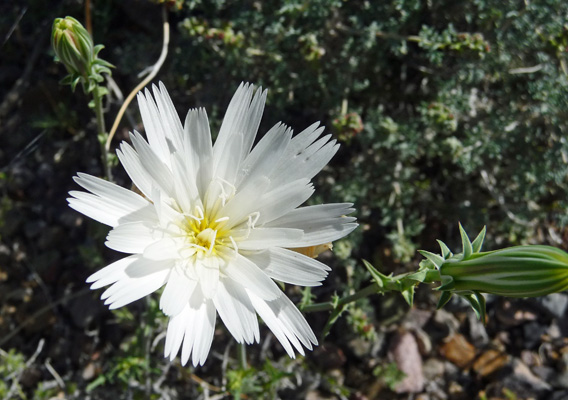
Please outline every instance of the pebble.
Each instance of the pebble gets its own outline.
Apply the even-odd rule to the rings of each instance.
[[[417,342],[413,334],[409,332],[401,332],[396,335],[390,344],[389,353],[389,357],[395,361],[399,370],[405,373],[406,377],[395,386],[395,392],[400,393],[418,393],[422,391],[424,387],[424,378],[422,366],[422,361]]]
[[[459,367],[463,369],[467,368],[474,359],[476,354],[475,348],[462,334],[455,334],[447,339],[440,347],[440,351],[441,355]]]

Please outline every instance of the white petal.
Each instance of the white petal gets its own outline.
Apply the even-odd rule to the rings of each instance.
[[[293,139],[291,144],[286,151],[287,154],[282,157],[278,166],[274,171],[274,175],[270,176],[273,186],[276,187],[300,178],[306,178],[310,179],[314,176],[328,163],[339,148],[335,140],[327,142],[331,135],[327,135],[305,149],[301,149],[298,153],[289,153],[289,149],[292,147]]]
[[[233,259],[229,260],[222,270],[223,273],[228,277],[249,290],[249,292],[255,293],[260,298],[270,300],[276,299],[282,295],[281,291],[273,280],[271,279],[252,262],[238,253]]]
[[[166,333],[166,340],[164,350],[164,356],[169,358],[172,362],[178,353],[184,338],[186,329],[189,324],[191,314],[191,310],[187,302],[180,313],[171,317],[169,321]]]
[[[189,279],[179,266],[172,269],[166,285],[160,299],[160,308],[167,316],[174,316],[180,313],[188,303],[189,299],[198,283],[198,281]]]
[[[165,260],[178,259],[183,257],[183,250],[186,245],[186,239],[182,237],[165,237],[146,246],[143,251],[144,257],[153,260]]]
[[[182,159],[178,153],[172,155],[171,166],[172,164],[172,174],[174,181],[174,186],[175,198],[177,203],[183,212],[188,213],[193,213],[193,208],[197,205],[201,205],[200,195],[196,183],[196,178],[195,173],[190,172],[187,167],[191,164],[186,160]]]
[[[205,299],[198,286],[191,296],[187,309],[182,310],[182,313],[187,313],[185,330],[185,334],[183,342],[181,360],[182,365],[186,364],[191,354],[192,356],[192,364],[196,366],[204,363],[209,352],[214,333],[215,319],[216,314],[214,305],[212,301]]]
[[[245,255],[269,276],[274,279],[283,282],[296,285],[307,286],[319,286],[326,277],[330,268],[324,264],[314,259],[290,250],[275,247],[262,252],[247,254]]]
[[[238,243],[239,249],[246,250],[260,250],[272,247],[303,247],[296,244],[301,243],[304,235],[302,231],[298,229],[282,228],[256,228],[249,231],[234,230],[235,237],[239,237],[239,235],[247,233],[249,237],[239,240]]]
[[[169,275],[169,269],[161,269],[154,273],[137,278],[126,278],[117,282],[110,287],[102,294],[101,298],[105,300],[105,304],[109,306],[110,309],[115,309],[121,307],[148,295],[154,292],[163,286],[166,282]]]
[[[275,227],[299,229],[304,232],[304,236],[301,241],[287,247],[306,247],[331,242],[345,236],[355,229],[358,225],[354,222],[356,218],[343,216],[354,211],[349,203],[341,204],[328,204],[304,207],[293,210],[281,217],[265,224],[265,227]]]
[[[228,140],[233,133],[244,133],[241,128],[243,119],[247,117],[247,111],[250,105],[254,89],[253,85],[246,83],[241,83],[232,98],[229,104],[221,125],[217,139],[214,146],[213,153],[214,160],[218,161],[221,153],[223,153]]]
[[[282,345],[290,357],[294,358],[295,356],[292,346],[301,354],[305,354],[302,345],[311,351],[313,344],[317,345],[317,340],[313,332],[304,318],[292,302],[285,295],[279,298],[271,301],[267,301],[259,298],[249,291],[247,291],[254,306],[257,312]]]
[[[245,342],[249,344],[259,340],[259,327],[256,313],[248,295],[242,287],[228,279],[222,279],[219,283],[218,289],[213,300],[216,308],[220,316],[228,330],[239,343]]]
[[[269,175],[274,169],[290,142],[292,135],[292,130],[283,124],[278,123],[266,133],[242,163],[237,180],[237,187],[242,190],[250,183],[255,181],[259,175]]]
[[[140,259],[141,255],[133,255],[121,259],[105,267],[91,275],[87,278],[86,282],[89,283],[93,282],[90,289],[97,289],[106,286],[126,277],[125,271],[128,266]]]
[[[324,222],[322,221],[334,222],[336,218],[350,214],[356,210],[352,207],[353,203],[331,203],[329,204],[323,204],[298,208],[290,212],[278,219],[266,224],[266,226],[295,227],[305,223],[309,224],[313,222]],[[298,229],[305,229],[302,227]]]
[[[219,178],[225,180],[231,184],[235,184],[239,168],[243,142],[243,138],[242,134],[235,132],[226,140],[226,144],[219,153],[218,158],[214,158],[213,169],[213,178]]]
[[[123,224],[117,226],[109,232],[105,245],[110,248],[117,251],[127,253],[142,253],[146,247],[163,237],[163,233],[148,224],[144,222],[134,222]]]
[[[195,109],[189,111],[187,115],[184,128],[185,132],[184,149],[185,159],[187,163],[192,165],[191,171],[187,173],[191,176],[196,176],[196,184],[202,199],[212,177],[212,163],[213,155],[211,136],[207,115],[205,109]]]
[[[228,229],[247,221],[250,214],[258,210],[258,201],[266,191],[270,185],[270,180],[265,176],[259,175],[255,180],[238,191],[222,209],[220,212],[220,217],[228,217],[229,219],[227,226]]]
[[[146,89],[144,93],[140,91],[137,96],[141,115],[147,138],[153,153],[160,160],[167,165],[169,162],[170,149],[167,142],[167,134],[164,130],[163,119],[159,112],[157,107],[148,89]]]
[[[242,159],[244,159],[246,155],[248,155],[253,145],[261,120],[263,113],[267,95],[267,90],[262,91],[262,87],[258,87],[245,116],[242,120],[241,125],[234,128],[239,132],[243,133]]]
[[[304,203],[314,192],[313,185],[309,183],[309,179],[299,179],[279,187],[265,194],[256,202],[258,211],[260,214],[257,224],[261,226],[266,223],[282,216]]]
[[[195,272],[198,277],[201,288],[206,298],[213,298],[216,293],[219,281],[219,272],[220,259],[212,255],[206,256],[198,257],[193,265]]]
[[[151,205],[146,199],[129,190],[120,187],[110,182],[85,174],[80,173],[74,179],[79,185],[93,193],[93,195],[87,193],[75,191],[71,191],[70,194],[73,198],[68,199],[70,206],[80,212],[94,219],[111,226],[115,226],[122,222],[130,222],[143,219],[155,220],[155,214]]]
[[[167,139],[171,140],[171,144],[167,147],[181,151],[183,146],[183,128],[176,110],[164,84],[160,80],[159,85],[159,89],[153,84],[153,92],[158,108],[162,127]]]
[[[135,131],[129,135],[142,165],[145,170],[146,174],[152,178],[152,186],[157,186],[171,197],[175,195],[173,187],[174,180],[169,166],[170,160],[170,153],[167,154],[167,164],[155,154],[155,149],[148,144],[138,132]]]
[[[203,365],[205,362],[210,350],[214,334],[215,321],[216,317],[216,311],[212,301],[210,300],[206,300],[203,307],[201,307],[196,319],[195,329],[199,333],[195,339],[193,346],[192,363],[194,367],[198,365]]]
[[[126,142],[122,142],[119,149],[116,153],[121,163],[134,184],[147,198],[151,199],[151,194],[153,183],[151,176],[147,172],[135,150]]]

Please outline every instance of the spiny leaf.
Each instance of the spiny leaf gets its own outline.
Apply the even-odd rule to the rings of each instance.
[[[418,250],[418,252],[433,263],[436,267],[438,269],[444,264],[445,260],[439,255],[426,251],[422,250]]]
[[[449,291],[443,291],[441,295],[437,304],[436,309],[440,309],[448,303],[451,298],[453,293]]]
[[[460,222],[459,224],[459,228],[462,241],[463,252],[463,259],[466,260],[470,257],[473,252],[473,249],[472,244],[467,234],[463,228],[463,227]]]
[[[379,287],[379,288],[384,289],[386,285],[386,284],[390,279],[389,277],[381,273],[371,264],[367,261],[363,259],[363,262],[366,268],[367,268],[371,275],[374,280]]]
[[[451,250],[448,247],[445,243],[440,240],[436,240],[439,244],[441,249],[441,253],[444,259],[445,259],[449,258],[452,254]]]
[[[479,253],[483,244],[486,232],[486,226],[484,226],[480,233],[478,235],[474,240],[472,243],[473,253]]]
[[[403,290],[401,290],[401,293],[404,299],[408,304],[408,305],[412,307],[413,303],[414,294],[414,290],[415,286],[413,285]]]

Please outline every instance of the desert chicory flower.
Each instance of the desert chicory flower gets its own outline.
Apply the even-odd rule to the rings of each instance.
[[[174,360],[181,347],[181,360],[184,365],[191,355],[193,365],[203,364],[211,346],[217,312],[238,343],[259,342],[258,313],[291,357],[318,343],[316,337],[302,315],[273,280],[305,286],[318,286],[330,270],[325,264],[290,249],[326,244],[345,236],[356,227],[355,218],[345,216],[353,211],[352,204],[327,204],[299,207],[315,192],[310,180],[328,163],[339,147],[328,135],[319,138],[323,130],[315,123],[293,138],[291,129],[278,122],[253,148],[267,93],[248,84],[241,84],[230,103],[216,141],[213,146],[207,116],[203,109],[190,109],[183,128],[164,85],[159,88],[153,87],[154,99],[148,90],[138,98],[148,142],[136,131],[130,135],[133,147],[123,142],[117,154],[130,177],[143,196],[98,178],[80,173],[75,181],[91,193],[72,191],[69,203],[72,208],[113,228],[108,235],[106,244],[109,248],[131,255],[111,264],[87,278],[93,290],[112,284],[101,296],[112,309],[124,306],[165,286],[160,299],[160,307],[169,318],[164,355]]]

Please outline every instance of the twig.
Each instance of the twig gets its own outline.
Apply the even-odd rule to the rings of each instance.
[[[15,21],[10,28],[8,32],[5,37],[1,47],[3,47],[7,42],[10,38],[13,33],[26,12],[27,12],[28,7],[26,5],[20,12]]]
[[[167,19],[167,13],[165,3],[162,8],[163,32],[163,41],[161,53],[157,62],[153,65],[152,69],[146,78],[141,81],[130,93],[122,105],[113,124],[108,136],[105,147],[108,152],[110,149],[111,142],[117,130],[119,124],[127,108],[137,93],[141,90],[156,76],[163,64],[167,56],[168,50],[170,31],[169,23]]]
[[[525,74],[532,73],[540,71],[543,67],[542,63],[531,67],[526,67],[510,69],[508,72],[511,74]]]
[[[46,368],[50,373],[53,377],[61,389],[65,389],[65,384],[62,378],[61,377],[53,367],[50,363],[50,360],[51,359],[47,358],[44,364]]]
[[[89,34],[92,36],[92,28],[91,11],[91,7],[90,0],[85,0],[84,4],[85,16],[85,27]]]
[[[33,355],[26,362],[24,367],[19,369],[11,374],[4,377],[5,382],[12,379],[12,383],[9,391],[6,395],[6,399],[12,398],[13,393],[19,388],[18,383],[25,369],[29,368],[35,361],[41,352],[43,348],[45,343],[45,339],[41,338],[38,343],[38,345]],[[2,352],[2,355],[5,355],[4,352]]]

